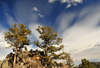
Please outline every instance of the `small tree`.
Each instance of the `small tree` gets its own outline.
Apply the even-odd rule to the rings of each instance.
[[[27,39],[27,35],[30,35],[31,34],[31,30],[25,28],[27,27],[23,24],[21,24],[17,26],[17,24],[15,24],[13,25],[12,26],[7,33],[6,31],[5,33],[5,37],[4,35],[5,42],[6,40],[8,44],[9,44],[11,45],[7,48],[11,47],[12,49],[12,46],[14,50],[15,48],[15,53],[14,57],[13,68],[14,68],[16,60],[16,56],[18,48],[19,48],[19,50],[23,51],[21,50],[24,46],[25,45],[29,45],[30,43],[31,42]],[[26,48],[26,47],[25,46],[25,48]]]
[[[37,29],[36,29],[40,34],[39,38],[43,40],[42,41],[41,43],[37,40],[38,41],[34,41],[34,44],[40,48],[44,50],[44,54],[46,54],[42,57],[45,58],[45,65],[47,68],[47,64],[50,63],[50,65],[54,58],[55,59],[65,59],[65,56],[66,58],[68,54],[64,52],[60,53],[61,54],[57,54],[54,52],[60,51],[63,47],[64,49],[64,45],[61,45],[60,44],[62,43],[62,38],[59,38],[57,34],[58,33],[54,31],[54,28],[53,30],[51,26],[45,26],[41,27],[39,25]],[[57,47],[53,45],[59,45],[61,46]],[[47,60],[47,58],[50,58],[50,60]]]
[[[81,68],[97,68],[91,64],[88,60],[84,59],[82,59],[82,64],[78,67]]]
[[[69,54],[66,59],[66,64],[67,64],[69,68],[72,68],[74,65],[74,63],[71,57],[71,54]]]

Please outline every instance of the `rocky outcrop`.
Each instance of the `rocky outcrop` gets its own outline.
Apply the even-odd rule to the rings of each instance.
[[[42,68],[43,66],[40,60],[41,56],[39,56],[43,53],[40,51],[36,51],[38,52],[34,51],[31,50],[29,51],[18,52],[17,55],[16,61],[15,68]],[[14,58],[13,60],[14,56],[14,55],[15,54],[11,53],[10,54],[9,53],[1,64],[1,68],[12,68]]]
[[[16,56],[17,57],[16,60],[15,68],[45,68],[45,65],[43,64],[43,60],[42,56],[45,54],[41,51],[36,50],[36,51],[31,50],[29,51],[18,52]],[[14,56],[14,55],[15,54],[11,53],[10,54],[9,53],[1,64],[1,68],[12,68],[14,58],[13,60]],[[66,67],[65,67],[66,65],[60,66],[61,65],[61,64],[59,65],[56,65],[57,68],[59,66],[59,67],[60,68],[68,68]],[[49,68],[53,68],[53,64],[52,66]]]

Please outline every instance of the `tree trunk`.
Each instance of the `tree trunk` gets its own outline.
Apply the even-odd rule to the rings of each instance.
[[[45,55],[47,56],[47,45],[46,43],[45,50]],[[45,60],[45,68],[47,68],[47,58]]]
[[[16,60],[17,48],[16,46],[15,54],[14,57],[13,68],[15,67]]]
[[[21,48],[21,52],[23,52],[23,48]]]

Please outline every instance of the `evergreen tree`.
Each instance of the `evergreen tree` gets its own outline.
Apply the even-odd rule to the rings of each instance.
[[[74,63],[71,57],[71,55],[70,53],[66,59],[66,64],[67,64],[69,68],[72,68],[74,65]]]
[[[53,30],[51,26],[46,26],[40,27],[39,25],[37,29],[36,29],[40,34],[39,38],[43,40],[42,41],[41,43],[37,40],[38,41],[34,41],[34,44],[40,48],[44,50],[44,54],[45,54],[43,58],[45,59],[45,64],[46,68],[48,65],[46,64],[50,63],[51,65],[51,62],[55,59],[65,59],[66,58],[68,54],[64,52],[63,52],[59,54],[54,53],[58,51],[59,51],[64,48],[64,45],[60,45],[62,43],[62,38],[59,38],[57,32],[54,31],[54,28]],[[59,45],[58,47],[54,46],[55,45]],[[50,60],[48,60],[46,59],[50,58]]]
[[[17,26],[17,24],[15,24],[13,25],[12,26],[7,33],[6,31],[5,33],[5,37],[4,35],[5,42],[6,40],[8,44],[10,44],[8,48],[11,47],[9,48],[13,48],[13,50],[15,50],[14,60],[13,64],[13,68],[14,68],[16,60],[16,56],[18,48],[19,48],[19,50],[23,51],[21,50],[24,46],[25,45],[29,45],[30,43],[31,42],[27,39],[27,35],[30,35],[31,34],[31,30],[25,28],[27,27],[23,24],[21,24]],[[26,47],[25,46],[25,48],[26,48]]]
[[[97,68],[91,64],[88,60],[84,59],[82,59],[82,63],[79,68]]]

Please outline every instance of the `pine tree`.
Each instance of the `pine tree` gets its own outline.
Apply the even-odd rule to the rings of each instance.
[[[36,29],[40,34],[39,38],[43,40],[42,41],[41,44],[38,40],[33,42],[35,45],[44,50],[44,54],[46,54],[42,57],[45,58],[45,66],[47,67],[50,62],[51,65],[51,62],[55,59],[65,59],[66,58],[68,54],[64,52],[63,52],[59,54],[54,53],[58,51],[59,51],[64,48],[64,45],[60,45],[62,43],[62,38],[59,38],[57,32],[54,31],[54,28],[53,30],[51,26],[46,26],[40,27],[39,25],[37,29]],[[59,45],[58,47],[54,46],[55,45]],[[50,60],[48,60],[46,59],[50,58]],[[54,60],[54,62],[55,62],[55,61]]]
[[[8,48],[10,47],[11,48],[14,50],[15,50],[14,60],[13,64],[13,68],[14,68],[16,60],[16,56],[17,52],[18,49],[22,51],[21,49],[24,48],[24,45],[29,45],[30,43],[30,42],[27,38],[27,36],[31,34],[31,30],[25,28],[27,27],[23,24],[21,24],[17,26],[17,24],[13,24],[15,25],[12,25],[12,27],[8,29],[10,30],[7,32],[5,32],[5,37],[4,35],[5,42],[6,40],[8,44],[10,44]],[[25,48],[26,48],[26,47],[25,46]]]
[[[66,59],[66,64],[67,64],[69,68],[72,68],[74,65],[74,63],[71,57],[71,54],[69,54]]]
[[[82,63],[79,68],[97,68],[91,64],[88,60],[84,59],[80,60],[82,61]]]

